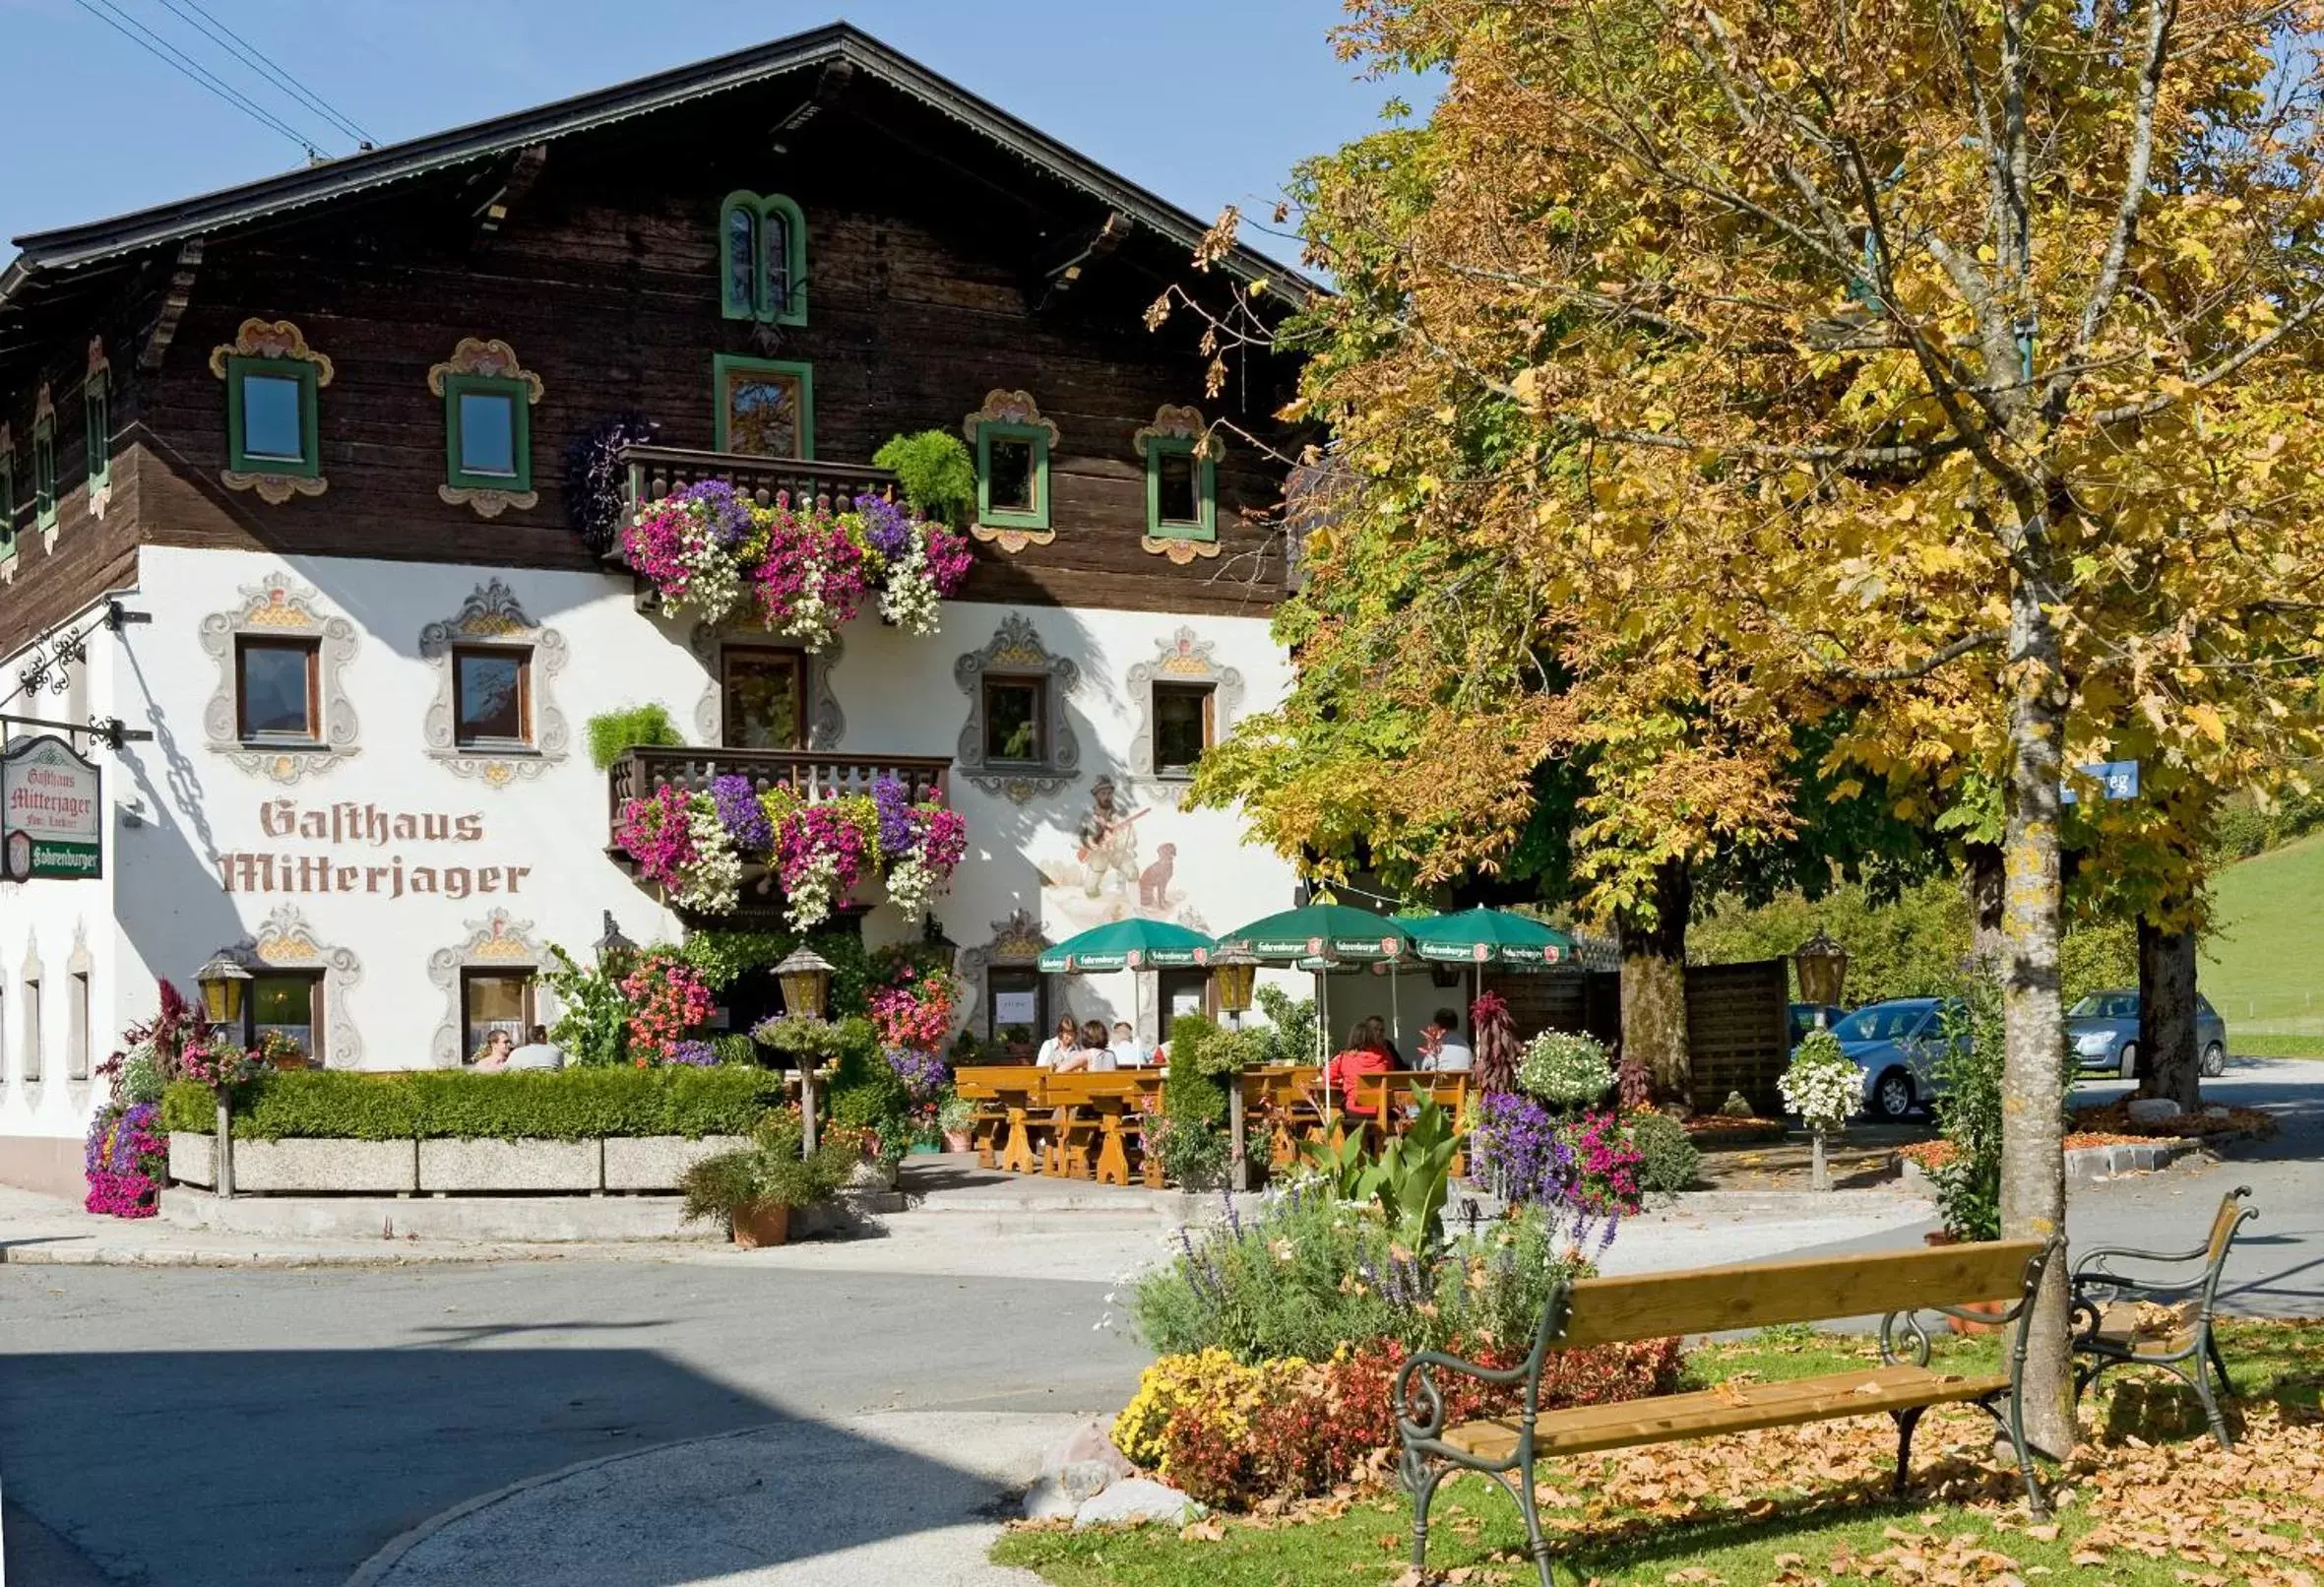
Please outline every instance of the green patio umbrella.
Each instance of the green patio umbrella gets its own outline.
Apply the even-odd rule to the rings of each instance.
[[[1246,952],[1263,962],[1310,970],[1317,977],[1319,1035],[1327,1054],[1331,1041],[1327,968],[1342,964],[1396,962],[1414,957],[1413,942],[1403,921],[1339,903],[1326,894],[1304,907],[1264,918],[1220,937],[1220,950]],[[1327,1079],[1325,1097],[1328,1111],[1331,1089]]]
[[[1050,974],[1207,966],[1218,944],[1204,933],[1164,920],[1134,917],[1094,927],[1045,950],[1036,961],[1040,972]]]
[[[1528,917],[1511,912],[1479,907],[1461,912],[1405,920],[1418,958],[1443,963],[1548,966],[1571,961],[1577,946],[1569,935]]]

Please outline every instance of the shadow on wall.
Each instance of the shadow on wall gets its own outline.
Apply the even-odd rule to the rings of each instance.
[[[991,1495],[987,1480],[777,1408],[641,1348],[539,1349],[504,1343],[531,1329],[446,1327],[425,1344],[400,1350],[199,1352],[11,1356],[0,1379],[0,1436],[10,1496],[114,1579],[179,1587],[294,1583],[333,1587],[396,1537],[448,1508],[525,1478],[679,1439],[762,1427],[774,1437],[806,1439],[818,1467],[858,1472],[875,1502],[828,1507],[837,1526],[810,1537],[780,1523],[754,1529],[748,1560],[713,1529],[687,1524],[687,1508],[725,1497],[715,1458],[705,1466],[703,1492],[637,1496],[638,1510],[584,1518],[622,1533],[659,1515],[652,1546],[589,1580],[628,1587],[673,1587],[960,1523]],[[540,1326],[556,1334],[659,1329],[660,1323],[573,1321]],[[756,1486],[746,1472],[730,1488]]]

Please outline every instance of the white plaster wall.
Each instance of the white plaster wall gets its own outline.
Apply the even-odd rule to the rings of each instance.
[[[658,700],[691,738],[712,678],[687,642],[694,623],[640,616],[626,576],[150,547],[129,603],[154,620],[91,642],[90,707],[156,735],[101,759],[115,818],[105,880],[0,887],[0,996],[7,998],[8,1085],[0,1094],[0,1134],[83,1132],[91,1098],[62,1084],[66,961],[79,928],[94,959],[93,1048],[100,1060],[125,1024],[150,1016],[157,974],[190,987],[192,972],[221,946],[255,936],[278,907],[292,907],[323,948],[351,952],[359,969],[351,987],[327,1002],[327,1022],[353,1022],[364,1067],[427,1066],[451,1005],[426,971],[430,953],[459,945],[497,907],[538,941],[586,950],[608,909],[637,941],[673,940],[679,923],[605,856],[607,792],[585,747],[588,718],[612,707]],[[974,949],[1022,909],[1059,939],[1098,918],[1142,910],[1221,932],[1291,904],[1293,867],[1246,839],[1235,813],[1180,810],[1162,784],[1132,780],[1129,758],[1143,720],[1128,674],[1189,630],[1218,667],[1241,673],[1241,714],[1274,703],[1289,682],[1263,616],[1225,618],[1023,607],[1044,646],[1081,669],[1065,710],[1080,746],[1079,773],[1060,790],[1020,802],[954,777],[954,802],[969,823],[970,853],[936,914],[955,942]],[[318,614],[347,617],[358,633],[342,684],[358,723],[354,753],[287,784],[240,767],[209,742],[202,719],[222,678],[199,637],[204,617],[238,608],[271,574],[313,592]],[[420,655],[420,633],[497,576],[533,621],[563,636],[569,661],[534,706],[555,705],[570,733],[564,760],[502,786],[461,775],[426,753],[421,730],[441,670]],[[913,639],[867,616],[848,625],[830,683],[846,720],[841,752],[956,756],[972,704],[954,671],[1017,607],[948,603],[941,635]],[[1075,850],[1074,830],[1099,776],[1112,776],[1139,819],[1141,864],[1174,847],[1174,874],[1154,906],[1111,888],[1093,901],[1077,883],[1044,887]],[[286,798],[301,816],[345,803],[471,824],[474,840],[342,842],[268,834],[266,808]],[[225,856],[329,857],[336,884],[328,891],[227,891],[220,882]],[[18,1081],[16,994],[29,942],[37,946],[46,996],[47,1076],[36,1099]],[[417,866],[524,868],[515,894],[415,894],[408,879]],[[1069,977],[1054,984],[1075,1016],[1112,1019],[1131,1007],[1128,976]],[[875,941],[909,933],[885,906],[866,924]],[[378,869],[400,858],[408,876],[403,897]],[[1156,1023],[1149,982],[1142,1034],[1151,1040]]]
[[[115,1047],[125,1004],[120,939],[113,926],[119,866],[109,852],[102,878],[0,883],[0,1136],[78,1137],[86,1133],[92,1095],[103,1087],[94,1073]],[[32,658],[29,648],[0,665],[0,695],[10,695],[0,712],[71,722],[105,713],[118,662],[116,643],[101,630],[89,640],[86,661],[69,667],[65,692],[22,693],[18,679]],[[77,964],[89,974],[88,1078],[72,1078],[70,1057]],[[29,1079],[27,1013],[29,970],[36,971],[41,1008],[39,1082]],[[107,754],[99,748],[93,755],[106,770],[104,794],[114,803],[118,793]],[[89,621],[86,613],[63,625],[62,632],[76,631]],[[14,729],[10,737],[35,736],[48,730]],[[86,734],[76,741],[84,753],[92,753]]]

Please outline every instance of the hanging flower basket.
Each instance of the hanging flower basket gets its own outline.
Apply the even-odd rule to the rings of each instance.
[[[621,533],[629,567],[654,586],[666,612],[692,611],[713,625],[746,614],[770,632],[820,653],[839,628],[874,601],[882,620],[918,637],[940,630],[940,602],[958,593],[974,559],[968,540],[942,525],[911,517],[884,497],[864,495],[836,512],[813,504],[794,506],[785,493],[769,506],[759,507],[721,479],[692,484],[642,509]]]
[[[730,914],[739,907],[745,866],[758,867],[781,890],[787,921],[795,931],[811,929],[850,903],[860,885],[877,882],[910,922],[920,920],[966,853],[966,826],[960,815],[935,799],[914,803],[899,779],[879,778],[870,793],[807,801],[783,787],[759,793],[744,776],[715,778],[707,791],[692,794],[669,785],[626,801],[616,825],[615,844],[636,864],[639,876],[661,887],[674,907],[707,917]]]

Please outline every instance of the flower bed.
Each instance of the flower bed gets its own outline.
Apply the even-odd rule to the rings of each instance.
[[[1379,1484],[1390,1475],[1398,1442],[1393,1398],[1397,1372],[1410,1354],[1396,1339],[1377,1339],[1339,1349],[1322,1362],[1281,1357],[1246,1365],[1223,1348],[1162,1358],[1144,1371],[1138,1392],[1113,1423],[1112,1441],[1130,1460],[1205,1504],[1238,1510],[1264,1500],[1317,1494],[1351,1480]],[[1539,1408],[1546,1410],[1642,1398],[1675,1390],[1683,1364],[1679,1341],[1666,1339],[1552,1353],[1544,1362]],[[1439,1378],[1451,1424],[1521,1410],[1523,1386],[1496,1386],[1449,1372]],[[1456,1353],[1498,1368],[1520,1365],[1531,1341],[1484,1343],[1457,1338],[1447,1343]]]
[[[1958,1154],[1955,1144],[1949,1140],[1938,1139],[1907,1145],[1898,1149],[1898,1156],[1926,1170],[1938,1168],[1954,1161]],[[2062,1149],[2066,1151],[2138,1143],[2154,1137],[2140,1137],[2102,1131],[2076,1130],[2064,1136]]]
[[[668,613],[690,609],[715,625],[746,609],[769,631],[817,653],[826,648],[840,624],[852,619],[875,594],[882,618],[914,635],[933,635],[940,627],[940,601],[959,592],[973,559],[968,540],[941,525],[909,516],[885,498],[867,495],[837,511],[795,505],[784,494],[771,506],[757,506],[721,479],[692,484],[642,509],[621,534],[629,566],[654,586]]]
[[[93,1121],[85,1152],[86,1211],[125,1218],[147,1218],[157,1214],[158,1193],[166,1173],[168,1144],[160,1123],[160,1107],[152,1103],[140,1103],[121,1108],[100,1108]]]
[[[1788,1133],[1788,1126],[1784,1121],[1718,1113],[1689,1115],[1681,1121],[1687,1135],[1701,1147],[1767,1143],[1784,1140]]]
[[[2228,1109],[2223,1116],[2202,1112],[2186,1112],[2156,1120],[2135,1119],[2128,1113],[2128,1097],[2107,1106],[2076,1109],[2072,1116],[2076,1130],[2102,1132],[2143,1141],[2161,1138],[2199,1137],[2229,1134],[2248,1134],[2262,1138],[2274,1134],[2277,1125],[2272,1114],[2252,1109]]]
[[[827,920],[864,878],[877,877],[907,920],[919,920],[966,853],[967,829],[960,815],[934,799],[913,803],[900,780],[882,777],[870,793],[807,801],[782,786],[759,793],[747,776],[719,777],[701,794],[663,785],[650,795],[626,800],[616,822],[615,842],[645,879],[660,885],[676,907],[700,915],[726,915],[739,908],[745,863],[762,867],[782,889],[786,918],[794,930],[805,931]]]
[[[1601,1247],[1611,1239],[1617,1220],[1641,1209],[1639,1171],[1643,1156],[1613,1113],[1584,1113],[1564,1118],[1526,1095],[1486,1095],[1480,1106],[1473,1138],[1472,1174],[1496,1182],[1510,1199],[1570,1209],[1578,1220],[1603,1224],[1598,1235]]]
[[[454,1070],[370,1073],[322,1069],[269,1074],[236,1089],[230,1122],[235,1139],[322,1138],[370,1141],[410,1139],[577,1140],[605,1137],[746,1135],[785,1098],[782,1076],[750,1066],[696,1067],[680,1064],[643,1069],[615,1067],[476,1074]],[[169,1131],[214,1132],[216,1107],[209,1087],[180,1082],[169,1087],[161,1103],[161,1125]]]

